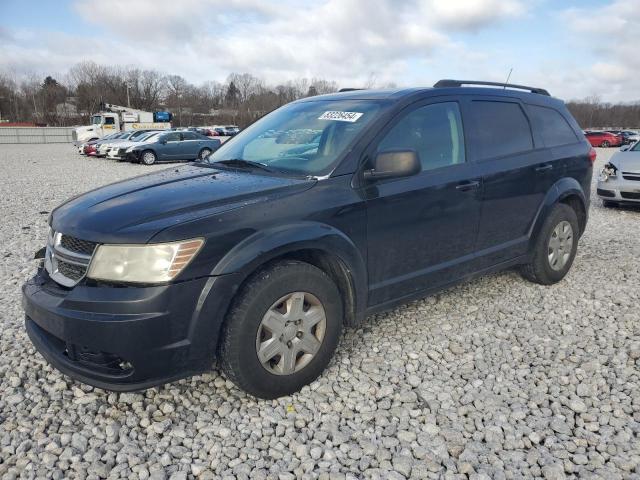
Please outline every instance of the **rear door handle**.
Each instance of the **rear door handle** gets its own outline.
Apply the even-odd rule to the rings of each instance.
[[[480,181],[467,181],[457,185],[456,188],[457,190],[465,192],[465,191],[469,191],[478,189],[480,185]]]
[[[535,172],[538,173],[542,173],[553,169],[553,165],[551,164],[546,164],[535,168]]]

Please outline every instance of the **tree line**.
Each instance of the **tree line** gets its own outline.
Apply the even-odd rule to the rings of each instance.
[[[126,106],[147,111],[168,110],[174,114],[172,123],[177,126],[222,124],[233,123],[242,127],[284,104],[300,98],[338,91],[337,82],[323,79],[298,78],[276,85],[268,85],[264,80],[249,73],[231,73],[225,82],[208,81],[196,86],[176,74],[164,74],[158,71],[129,67],[99,65],[93,62],[81,62],[72,67],[62,79],[47,75],[44,79],[33,76],[17,80],[5,74],[0,74],[0,118],[14,122],[31,122],[44,125],[59,126],[86,124],[90,115],[98,111],[102,102]],[[583,128],[640,128],[640,103],[616,104],[602,102],[598,97],[591,97],[584,100],[567,102],[569,109]],[[362,87],[367,88],[392,85],[376,85],[375,77],[371,77]]]

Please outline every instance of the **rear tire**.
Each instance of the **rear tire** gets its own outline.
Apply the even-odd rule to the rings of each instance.
[[[199,152],[198,157],[198,159],[200,160],[204,160],[213,152],[208,148],[204,148]]]
[[[531,253],[531,261],[520,269],[523,277],[535,283],[546,285],[557,283],[565,277],[571,267],[576,254],[579,235],[579,226],[576,213],[571,207],[565,204],[559,203],[553,209],[545,220],[536,240]]]
[[[143,151],[140,157],[142,163],[146,165],[152,165],[156,162],[157,158],[156,154],[152,151],[150,150],[146,150],[144,151]]]
[[[287,260],[270,265],[258,271],[239,292],[226,319],[219,346],[220,367],[226,376],[241,389],[259,398],[270,399],[294,393],[317,378],[330,362],[341,335],[343,320],[342,300],[337,287],[325,272],[312,265],[297,261]]]

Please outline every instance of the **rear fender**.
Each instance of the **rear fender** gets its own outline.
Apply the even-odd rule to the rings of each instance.
[[[549,190],[539,208],[535,218],[530,228],[529,235],[529,251],[531,251],[542,228],[543,223],[555,205],[561,202],[568,197],[575,196],[579,199],[586,212],[588,212],[588,202],[580,183],[575,179],[571,177],[564,177],[556,182]]]

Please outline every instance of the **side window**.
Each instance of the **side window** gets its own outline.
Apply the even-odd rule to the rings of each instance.
[[[114,125],[115,123],[115,119],[112,117],[105,117],[104,120],[104,124],[107,125]]]
[[[199,139],[197,134],[193,132],[189,131],[186,131],[182,133],[183,137],[183,140],[195,140]]]
[[[473,128],[467,132],[468,137],[477,153],[477,159],[481,160],[528,151],[534,147],[529,123],[518,103],[495,101],[472,101],[470,107],[470,118]]]
[[[526,106],[536,127],[540,132],[546,147],[551,147],[576,143],[578,139],[572,128],[563,116],[554,109],[540,106],[530,105]]]
[[[167,134],[166,134],[164,138],[167,142],[174,141],[180,141],[181,137],[180,138],[180,133],[176,132],[171,132]]]
[[[456,102],[445,102],[425,106],[407,113],[385,136],[378,146],[378,152],[387,150],[412,149],[417,152],[424,171],[465,162],[465,155],[464,140],[461,117],[459,107]]]

